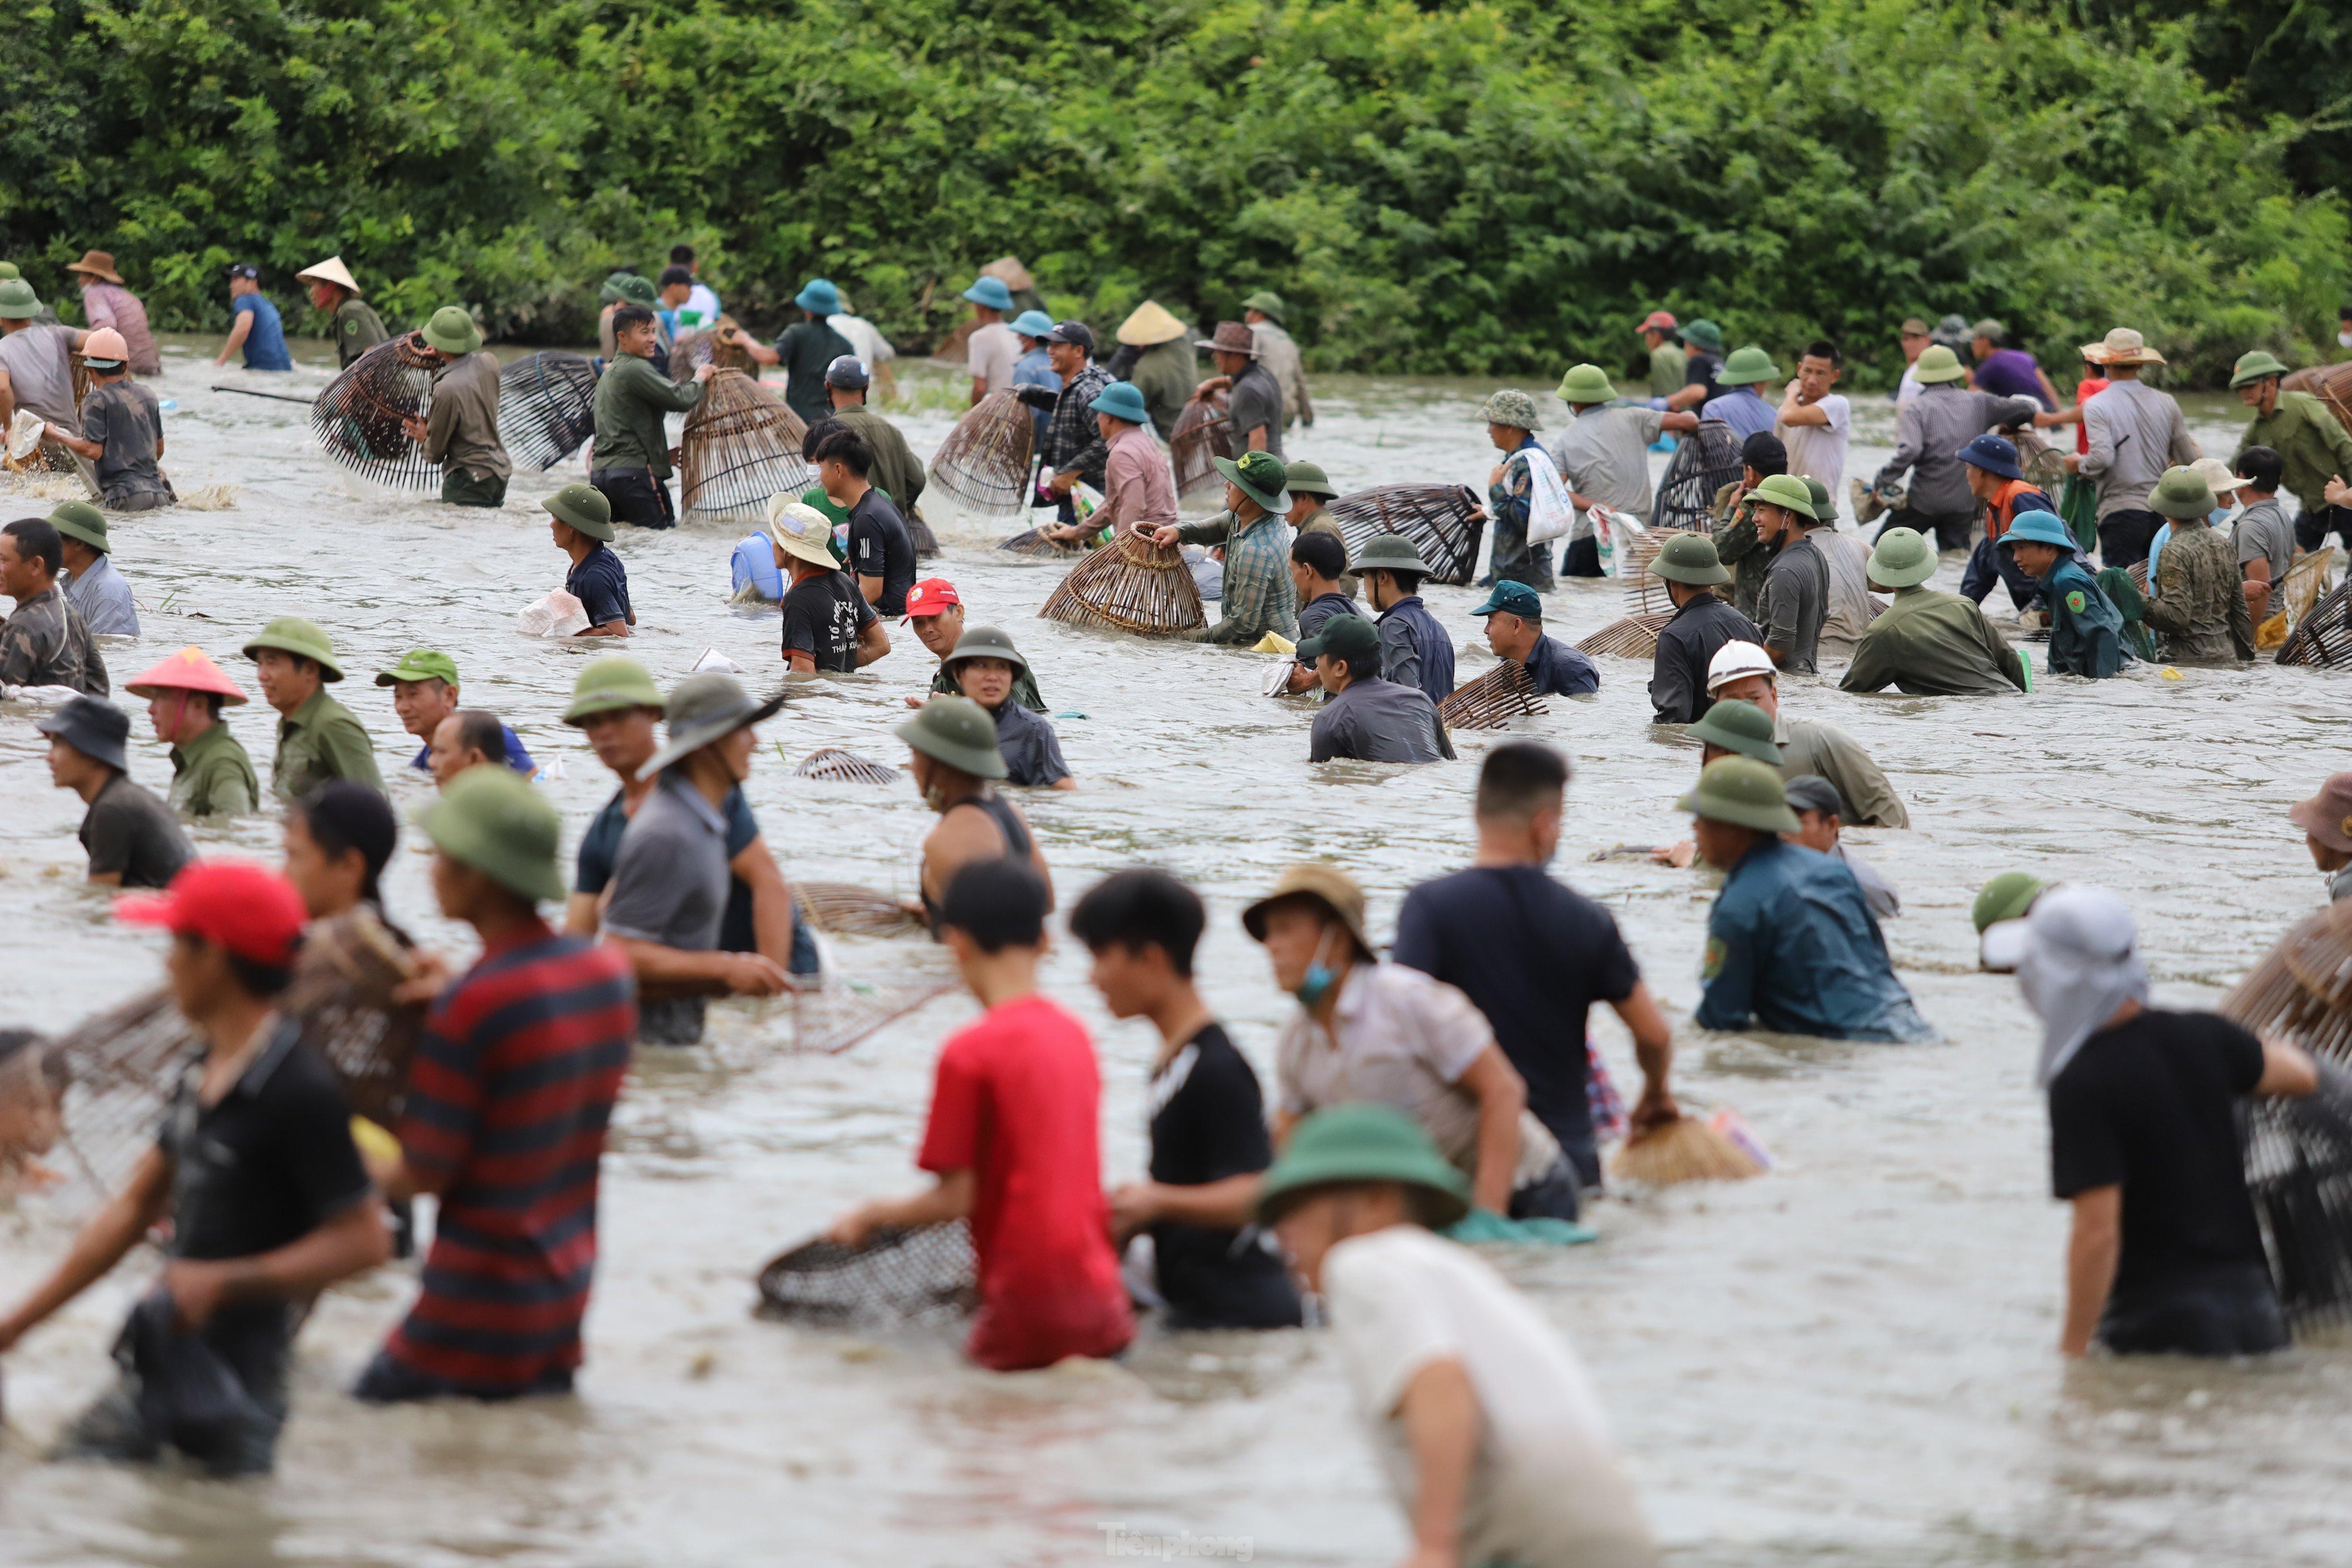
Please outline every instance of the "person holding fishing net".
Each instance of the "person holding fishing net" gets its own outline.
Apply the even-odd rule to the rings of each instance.
[[[1983,937],[1987,964],[2015,969],[2021,995],[2043,1025],[2034,1079],[2048,1099],[2053,1194],[2073,1207],[2060,1352],[2079,1358],[2097,1343],[2116,1353],[2239,1356],[2283,1349],[2289,1341],[2247,1185],[2237,1110],[2242,1097],[2300,1098],[2319,1089],[2318,1070],[2305,1051],[2210,1014],[2155,1010],[2130,910],[2114,894],[2097,887],[2067,886],[2042,894],[2027,918],[1993,924]]]
[[[1525,667],[1537,695],[1582,695],[1598,691],[1601,683],[1598,668],[1587,656],[1545,635],[1541,597],[1528,585],[1505,579],[1496,582],[1486,601],[1470,613],[1483,619],[1487,645],[1499,659]]]
[[[1052,524],[1040,531],[1058,542],[1077,546],[1098,536],[1117,537],[1177,524],[1179,511],[1172,470],[1165,453],[1147,427],[1150,418],[1141,392],[1132,384],[1119,381],[1107,385],[1089,404],[1105,447],[1105,504],[1082,523]]]
[[[464,307],[441,307],[412,338],[432,374],[431,404],[427,417],[407,416],[402,422],[404,432],[423,449],[425,461],[445,467],[440,499],[447,504],[494,509],[503,505],[512,465],[499,435],[499,366],[496,355],[485,349],[482,333]]]
[[[52,424],[45,426],[45,438],[87,462],[105,506],[116,511],[138,512],[173,504],[180,499],[158,466],[165,446],[160,402],[153,391],[131,380],[126,340],[111,328],[100,328],[88,334],[84,361],[92,386],[81,402],[78,426],[70,428]]]
[[[605,497],[612,521],[662,530],[676,525],[676,510],[667,485],[673,464],[665,425],[667,414],[694,409],[716,373],[712,363],[698,365],[690,380],[675,384],[651,362],[658,343],[659,321],[651,310],[630,303],[616,310],[612,318],[615,353],[597,384],[593,418],[594,437],[589,482]]]

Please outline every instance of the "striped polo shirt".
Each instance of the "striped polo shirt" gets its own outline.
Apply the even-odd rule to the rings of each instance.
[[[471,1393],[515,1393],[581,1363],[580,1332],[594,1265],[599,1163],[636,1025],[634,983],[625,959],[611,948],[562,935],[539,921],[487,948],[477,963],[433,1005],[418,1047],[398,1133],[407,1165],[441,1201],[418,1301],[385,1346],[394,1360]]]

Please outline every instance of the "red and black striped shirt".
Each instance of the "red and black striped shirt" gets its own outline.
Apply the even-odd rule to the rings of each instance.
[[[625,959],[612,949],[559,934],[536,920],[527,930],[487,947],[478,962],[434,1005],[415,1056],[398,1134],[408,1167],[440,1194],[438,1219],[417,1302],[385,1347],[395,1360],[470,1393],[513,1394],[581,1363],[580,1333],[595,1259],[599,1163],[636,1027],[634,982]]]

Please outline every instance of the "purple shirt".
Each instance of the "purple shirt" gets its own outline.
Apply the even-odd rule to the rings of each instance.
[[[2041,387],[2035,357],[2021,350],[2003,349],[1993,352],[1975,367],[1975,388],[2000,396],[2031,396],[2047,411],[2053,406]]]

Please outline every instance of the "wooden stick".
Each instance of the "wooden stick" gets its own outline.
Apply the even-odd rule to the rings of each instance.
[[[299,404],[308,407],[315,405],[315,397],[301,397],[217,384],[210,387],[213,391]]]

